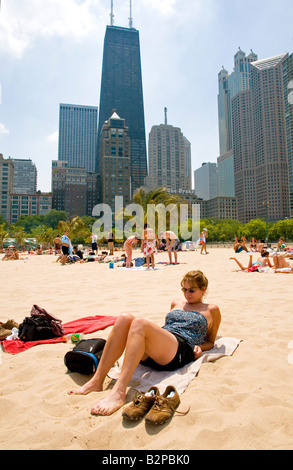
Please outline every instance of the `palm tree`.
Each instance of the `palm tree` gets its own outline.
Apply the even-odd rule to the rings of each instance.
[[[24,228],[25,227],[19,226],[14,226],[12,234],[11,234],[14,239],[15,239],[16,245],[24,247],[26,235]]]
[[[0,248],[3,249],[3,247],[4,239],[8,237],[9,235],[8,231],[5,228],[6,223],[2,223],[4,224],[0,224]]]
[[[169,194],[166,189],[161,187],[149,190],[147,188],[141,187],[133,194],[132,202],[139,205],[143,211],[144,223],[152,220],[159,232],[164,230],[163,227],[167,228],[171,228],[172,222],[176,225],[176,230],[178,226],[180,206],[182,204],[187,204],[187,201],[182,197],[176,194]],[[164,224],[161,227],[160,224]],[[126,211],[126,215],[128,215]]]
[[[73,216],[70,220],[64,221],[60,221],[58,224],[58,230],[63,231],[68,231],[71,239],[74,240],[82,240],[86,237],[89,236],[89,232],[90,232],[88,227],[84,222],[81,217],[77,216]]]

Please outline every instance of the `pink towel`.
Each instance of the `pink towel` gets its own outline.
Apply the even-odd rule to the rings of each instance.
[[[89,316],[76,320],[72,321],[62,325],[64,329],[65,334],[76,333],[81,333],[88,334],[105,328],[114,324],[117,318],[118,317],[106,316]],[[64,342],[63,337],[56,337],[51,339],[34,341],[24,342],[20,340],[6,340],[2,341],[3,348],[5,352],[9,353],[14,354],[24,351],[36,345],[42,344],[57,343]]]

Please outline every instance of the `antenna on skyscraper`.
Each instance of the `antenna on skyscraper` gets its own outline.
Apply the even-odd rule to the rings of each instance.
[[[165,125],[167,125],[167,107],[164,108],[165,121]]]
[[[111,0],[111,8],[110,19],[110,23],[112,27],[114,24],[114,11],[113,4],[113,0]]]
[[[130,0],[130,11],[129,24],[129,28],[133,28],[133,24],[132,11],[132,0]]]

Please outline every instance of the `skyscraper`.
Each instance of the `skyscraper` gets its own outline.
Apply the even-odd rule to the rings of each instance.
[[[285,103],[286,125],[287,144],[288,160],[289,191],[290,201],[290,217],[293,218],[293,53],[283,63],[284,90],[285,94]]]
[[[68,166],[84,168],[89,172],[94,172],[96,160],[97,136],[98,108],[93,106],[86,106],[67,104],[60,104],[59,113],[59,140],[58,161],[68,161]]]
[[[283,54],[278,56],[253,62],[251,66],[251,88],[237,94],[231,101],[232,113],[235,190],[238,206],[238,216],[241,221],[246,222],[253,218],[265,218],[269,220],[278,220],[289,216],[289,198],[285,111],[283,72],[283,63],[289,54]]]
[[[208,200],[213,199],[218,197],[218,171],[216,163],[207,162],[202,164],[200,168],[194,171],[194,186],[196,195],[200,198],[204,200]]]
[[[114,110],[109,120],[104,123],[100,137],[100,150],[99,154],[100,158],[101,183],[102,189],[102,199],[104,203],[109,205],[114,211],[115,205],[115,196],[123,196],[124,206],[130,203],[130,140],[128,134],[128,129],[125,125],[125,120],[120,118]]]
[[[129,136],[131,144],[131,154],[130,154],[132,193],[137,188],[143,185],[147,172],[146,144],[144,111],[142,81],[139,34],[138,30],[132,27],[132,19],[130,18],[129,28],[113,26],[112,21],[110,26],[107,26],[104,42],[103,60],[99,110],[98,139],[100,139],[100,135],[103,125],[115,109],[120,118],[125,120],[125,124],[129,130]],[[99,153],[97,149],[96,171],[99,172]]]
[[[224,66],[218,75],[218,84],[219,88],[218,99],[219,144],[220,152],[218,161],[219,181],[219,196],[231,197],[235,196],[234,177],[233,133],[232,122],[232,110],[231,106],[232,100],[235,96],[250,89],[251,85],[251,63],[257,60],[257,56],[252,50],[248,56],[239,48],[234,57],[234,70],[230,75]]]
[[[190,142],[184,136],[180,128],[167,124],[166,119],[164,124],[152,126],[149,136],[149,174],[146,180],[146,184],[149,188],[166,187],[168,191],[191,190],[191,161]]]

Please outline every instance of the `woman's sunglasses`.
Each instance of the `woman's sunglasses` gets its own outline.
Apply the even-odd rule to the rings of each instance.
[[[198,288],[192,289],[183,288],[181,289],[183,293],[189,292],[191,294],[195,293]]]

